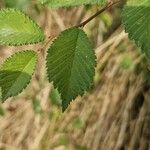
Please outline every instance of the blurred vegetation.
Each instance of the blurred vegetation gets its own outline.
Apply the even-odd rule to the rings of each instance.
[[[145,65],[146,61],[134,44],[128,40],[127,36],[122,31],[120,16],[122,6],[124,2],[108,10],[89,23],[84,29],[90,38],[96,51],[98,64],[96,70],[95,81],[93,86],[89,93],[82,98],[78,97],[71,105],[65,113],[61,113],[61,98],[58,90],[53,88],[52,84],[48,84],[44,68],[43,70],[45,64],[44,59],[46,52],[42,52],[37,69],[38,70],[34,76],[32,82],[24,92],[18,96],[10,99],[5,103],[0,105],[0,149],[13,150],[101,150],[124,149],[126,148],[135,150],[138,146],[146,150],[149,137],[149,107],[149,101],[150,72]],[[15,8],[24,11],[37,21],[44,30],[48,38],[50,36],[55,37],[63,29],[77,24],[90,16],[99,9],[99,6],[90,6],[90,5],[73,8],[54,10],[49,9],[38,3],[38,0],[2,0],[0,3],[0,8]],[[8,47],[0,47],[0,62],[18,49]],[[38,49],[40,45],[30,45],[22,49],[30,49],[34,48]],[[137,114],[136,119],[132,119],[132,114]],[[131,111],[133,105],[135,109]],[[136,102],[140,100],[140,104]]]

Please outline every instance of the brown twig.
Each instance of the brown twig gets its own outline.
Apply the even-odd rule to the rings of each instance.
[[[92,20],[106,10],[114,5],[119,3],[121,1],[119,0],[118,1],[112,2],[112,1],[107,4],[97,12],[93,15],[83,22],[75,26],[75,27],[79,28],[77,27],[83,27]]]
[[[47,48],[53,39],[55,37],[49,36],[48,39],[47,39],[42,47],[37,50],[40,52],[41,52],[46,49],[47,49]]]
[[[73,27],[80,28],[78,27],[83,27],[92,20],[100,14],[106,10],[114,5],[119,3],[120,2],[122,1],[118,0],[114,2],[111,1],[108,3],[101,9],[93,15],[83,22]],[[43,47],[38,50],[39,51],[41,52],[42,51],[46,49],[52,40],[54,38],[50,37],[44,45]]]

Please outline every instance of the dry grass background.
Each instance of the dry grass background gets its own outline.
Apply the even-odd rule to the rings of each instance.
[[[95,84],[91,91],[83,97],[78,97],[70,106],[66,112],[62,114],[59,106],[52,105],[51,103],[49,94],[53,86],[47,82],[45,71],[45,61],[44,63],[45,51],[39,54],[39,61],[37,66],[37,70],[33,78],[31,83],[23,93],[16,97],[8,99],[5,103],[1,104],[1,108],[5,109],[5,115],[0,117],[0,150],[125,150],[150,150],[150,83],[144,79],[143,71],[141,70],[144,59],[136,49],[133,43],[129,42],[127,36],[121,28],[118,28],[104,43],[103,38],[103,33],[105,29],[105,25],[103,19],[97,18],[90,23],[85,29],[96,48],[96,51],[98,63],[96,70]],[[36,19],[45,31],[47,37],[53,38],[61,31],[70,26],[78,23],[89,16],[93,13],[91,10],[87,11],[82,7],[67,10],[65,9],[57,11],[44,9]],[[0,47],[0,62],[17,50],[24,49],[38,49],[42,47],[42,45],[21,46],[16,48],[12,47]],[[42,113],[35,113],[33,106],[33,101],[35,98],[40,100]],[[33,14],[31,11],[29,14]]]

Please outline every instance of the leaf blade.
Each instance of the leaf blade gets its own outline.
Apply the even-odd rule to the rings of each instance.
[[[0,67],[0,81],[1,97],[1,101],[3,102],[8,98],[14,96],[15,96],[19,93],[27,86],[30,81],[36,65],[37,57],[35,52],[28,50],[26,51],[18,52],[13,55],[7,59],[6,60]]]
[[[1,9],[0,12],[0,45],[19,45],[28,44],[32,44],[40,42],[44,40],[44,34],[43,32],[37,24],[27,16],[20,11],[19,10],[8,8],[10,9]]]
[[[139,0],[129,0],[123,10],[122,15],[123,24],[126,32],[130,35],[129,36],[130,39],[135,41],[136,45],[142,49],[142,50],[150,60],[150,41],[149,43],[150,35],[150,1],[148,0],[141,1]]]
[[[53,80],[54,87],[57,88],[61,95],[62,99],[63,112],[67,107],[68,107],[69,103],[79,95],[83,95],[90,87],[92,82],[93,82],[93,77],[95,73],[96,60],[95,62],[96,57],[93,49],[86,35],[81,29],[75,28],[71,28],[62,32],[59,36],[53,43],[49,49],[46,61],[47,59],[47,65],[46,63],[49,81],[52,82]]]
[[[90,4],[105,4],[106,2],[106,0],[39,0],[40,2],[47,5],[48,7],[53,8],[68,7],[72,6],[76,6]]]

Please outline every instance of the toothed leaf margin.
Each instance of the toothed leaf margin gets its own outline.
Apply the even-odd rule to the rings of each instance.
[[[57,88],[61,95],[62,101],[62,107],[63,111],[67,108],[70,102],[75,99],[78,95],[82,96],[85,92],[89,90],[93,81],[93,77],[95,73],[96,59],[96,57],[93,49],[89,40],[83,30],[76,28],[71,28],[62,32],[54,42],[48,50],[48,54],[46,59],[47,63],[46,65],[47,67],[47,72],[49,81],[52,82],[53,80],[54,87]]]
[[[142,49],[142,50],[150,60],[150,0],[129,0],[123,10],[122,15],[123,24],[125,28],[125,30],[129,35],[129,37],[130,39],[135,41],[136,45]]]
[[[45,37],[43,32],[37,24],[31,19],[22,12],[18,10],[9,8],[11,9],[1,9],[0,12],[0,45],[17,45],[32,44],[36,43],[41,42],[43,41]]]
[[[0,66],[0,81],[1,97],[1,101],[4,102],[7,98],[18,95],[28,84],[30,81],[32,77],[33,72],[34,72],[37,60],[37,56],[35,52],[30,50],[28,50],[26,51],[18,52],[14,54],[10,57],[2,64]]]
[[[98,4],[102,5],[106,3],[108,1],[104,0],[39,0],[41,3],[46,5],[51,8],[56,8],[65,7],[76,6],[90,4]]]

